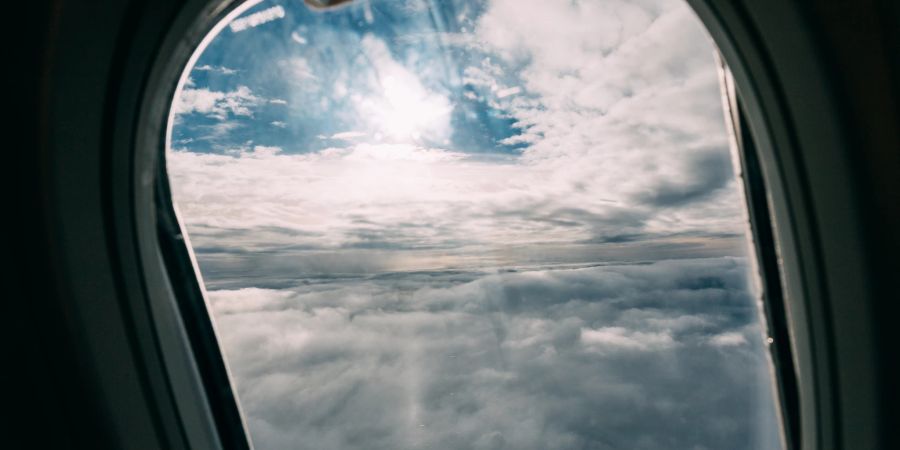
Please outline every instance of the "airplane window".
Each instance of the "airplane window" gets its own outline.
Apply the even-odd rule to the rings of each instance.
[[[166,163],[175,201],[188,230],[239,399],[256,449],[713,449],[781,449],[778,411],[744,199],[732,162],[713,43],[687,4],[679,0],[358,0],[323,9],[324,1],[267,0],[248,3],[209,39],[184,75],[172,105]]]

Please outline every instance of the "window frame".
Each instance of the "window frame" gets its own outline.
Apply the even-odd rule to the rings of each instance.
[[[874,374],[873,337],[852,327],[872,318],[868,302],[839,301],[866,292],[864,268],[841,265],[840,260],[863,261],[860,225],[827,204],[853,204],[850,196],[835,186],[849,185],[850,172],[841,168],[847,137],[843,134],[836,100],[816,92],[829,92],[826,71],[816,57],[816,45],[795,4],[766,0],[751,4],[687,0],[711,35],[731,73],[730,115],[740,150],[751,223],[766,297],[765,312],[769,326],[787,448],[837,448],[841,443],[856,442],[863,449],[877,439],[863,429],[854,433],[851,423],[873,421],[874,383],[851,372],[851,362],[864,365],[860,373]],[[135,132],[132,185],[133,219],[157,343],[166,362],[170,384],[181,419],[185,442],[196,448],[252,448],[218,342],[194,258],[169,193],[165,164],[166,121],[178,81],[212,28],[229,14],[237,14],[254,2],[191,0],[178,12],[156,54],[143,94]],[[782,70],[787,61],[795,61],[792,70]]]
[[[194,253],[172,199],[165,162],[174,95],[184,81],[184,69],[192,64],[217,32],[225,26],[229,17],[235,17],[262,0],[192,0],[177,14],[151,68],[139,114],[134,147],[134,197],[137,207],[135,220],[150,303],[165,306],[155,323],[169,323],[168,327],[157,327],[157,334],[165,348],[162,353],[176,361],[169,370],[174,390],[181,391],[173,395],[184,427],[182,439],[192,448],[218,448],[232,450],[250,450],[253,446],[224,355],[220,347],[214,320]]]

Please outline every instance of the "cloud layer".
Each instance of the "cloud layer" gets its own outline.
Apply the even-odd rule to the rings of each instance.
[[[557,449],[774,448],[777,444],[767,369],[744,262],[737,258],[661,262],[653,264],[521,269],[517,271],[422,272],[339,279],[303,278],[296,287],[281,290],[250,288],[209,292],[222,337],[257,449],[391,449],[424,448]]]

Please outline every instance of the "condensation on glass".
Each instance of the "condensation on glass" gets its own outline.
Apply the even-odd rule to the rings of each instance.
[[[712,41],[683,1],[541,0],[353,1],[332,9],[310,8],[300,0],[245,3],[215,29],[192,59],[172,102],[166,162],[176,202],[190,235],[224,349],[256,449],[563,449],[780,448],[779,429],[742,195],[731,161]]]

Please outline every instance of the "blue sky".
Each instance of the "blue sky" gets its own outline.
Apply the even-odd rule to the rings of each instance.
[[[281,6],[286,16],[253,29],[223,33],[211,43],[190,74],[192,82],[211,91],[231,93],[236,105],[253,105],[253,115],[230,109],[234,128],[224,137],[208,131],[222,116],[211,118],[203,112],[185,115],[183,125],[175,129],[174,144],[190,144],[191,150],[213,152],[251,142],[256,145],[281,147],[286,153],[307,153],[345,144],[332,136],[341,133],[368,133],[370,138],[382,134],[375,140],[457,148],[470,153],[515,154],[522,144],[501,142],[520,133],[504,101],[481,85],[468,82],[464,68],[491,56],[470,46],[447,43],[449,35],[460,35],[485,6],[466,2],[437,2],[427,9],[410,2],[400,7],[378,2],[348,6],[336,12],[318,12],[296,7],[296,2],[265,2],[250,9],[248,15]],[[372,123],[365,114],[399,113],[396,122],[416,122],[421,117],[411,117],[410,105],[362,105],[350,95],[390,87],[393,79],[397,84],[412,83],[412,91],[396,93],[388,102],[419,101],[431,101],[433,108],[417,130],[406,130],[403,124]],[[514,87],[520,83],[512,70],[498,80]],[[403,73],[393,73],[393,64],[403,64]],[[238,89],[242,86],[251,88],[242,95]],[[406,71],[416,73],[413,80]]]
[[[176,202],[189,231],[257,448],[513,448],[771,448],[777,445],[775,415],[746,236],[746,215],[729,153],[712,42],[686,4],[678,0],[359,0],[331,11],[311,11],[300,1],[272,0],[249,7],[214,38],[187,72],[173,103],[167,164]]]

